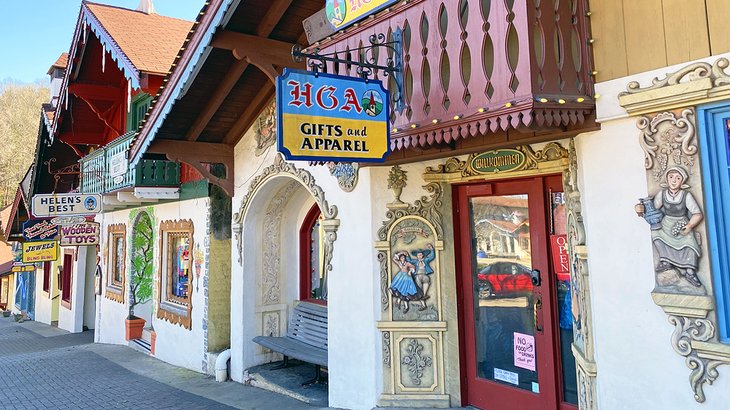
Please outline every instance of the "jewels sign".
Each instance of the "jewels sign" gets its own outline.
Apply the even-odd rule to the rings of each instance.
[[[67,194],[39,194],[32,197],[32,212],[35,217],[47,217],[77,215],[93,215],[101,212],[102,204],[101,196],[97,194],[86,194],[71,193]]]
[[[344,28],[384,8],[397,2],[397,0],[326,0],[325,7],[325,13],[330,24],[337,30]]]
[[[390,131],[388,125],[389,95],[380,81],[324,74],[315,75],[313,72],[285,69],[283,75],[278,77],[277,88],[277,110],[277,128],[279,151],[289,160],[361,162],[383,162],[390,151],[389,143]]]
[[[41,242],[27,242],[23,243],[22,254],[22,262],[27,263],[34,263],[39,262],[54,261],[58,259],[59,247],[57,241],[45,241]]]
[[[100,241],[100,224],[95,222],[86,222],[78,224],[59,227],[61,231],[60,246],[80,246],[97,245]]]

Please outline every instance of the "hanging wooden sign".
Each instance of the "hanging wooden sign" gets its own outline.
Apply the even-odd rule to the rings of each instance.
[[[45,241],[58,239],[59,230],[57,225],[47,219],[31,219],[23,223],[23,237],[28,241]]]
[[[278,150],[289,160],[357,162],[383,162],[390,151],[388,119],[389,105],[389,94],[380,81],[295,70],[285,69],[283,75],[277,79],[277,115]]]
[[[39,262],[54,261],[58,259],[59,250],[58,241],[44,241],[42,242],[27,242],[23,243],[22,252],[22,262],[27,263],[34,263]]]

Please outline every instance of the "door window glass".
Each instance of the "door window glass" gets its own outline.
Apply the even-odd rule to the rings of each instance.
[[[564,401],[577,405],[577,389],[575,360],[571,348],[573,337],[573,308],[574,304],[572,300],[569,256],[567,248],[567,222],[563,192],[551,192],[550,197],[550,218],[551,238],[550,236],[552,270],[555,275],[555,284],[557,296],[557,307],[559,322],[560,361],[562,374],[563,396]]]
[[[535,306],[532,293],[533,287],[531,279],[532,264],[528,194],[469,198],[472,239],[472,272],[474,309],[475,345],[477,377],[510,385],[534,392],[539,392],[535,338]]]

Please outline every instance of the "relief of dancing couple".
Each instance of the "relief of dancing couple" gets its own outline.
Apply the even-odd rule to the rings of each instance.
[[[393,278],[389,289],[394,298],[395,305],[405,313],[409,311],[409,303],[416,301],[420,302],[419,310],[423,312],[427,307],[426,301],[429,297],[428,293],[431,282],[431,276],[434,272],[431,263],[435,258],[435,252],[432,244],[428,244],[425,249],[417,249],[410,252],[404,251],[398,251],[394,253],[393,260],[398,268],[398,272]]]

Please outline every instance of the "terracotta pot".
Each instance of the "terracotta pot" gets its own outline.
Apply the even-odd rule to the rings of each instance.
[[[136,318],[132,319],[125,319],[125,335],[127,341],[141,338],[143,329],[144,328],[145,320],[140,318]]]
[[[155,353],[156,333],[153,329],[150,333],[150,343],[151,347],[150,350],[150,354],[152,355],[156,354]]]

